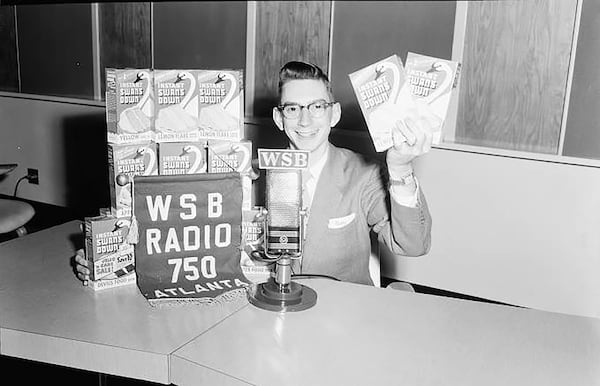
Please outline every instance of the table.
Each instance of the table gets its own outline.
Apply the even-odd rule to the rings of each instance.
[[[0,244],[0,354],[105,373],[177,385],[379,385],[600,385],[600,320],[554,313],[315,279],[300,281],[318,291],[316,307],[297,313],[275,313],[250,306],[245,299],[227,305],[152,308],[134,285],[97,292],[81,285],[70,268],[70,258],[81,241],[80,222],[75,221]]]
[[[174,383],[183,386],[203,384],[218,385],[455,385],[512,385],[600,385],[600,320],[498,305],[322,280],[301,281],[316,290],[318,298],[315,308],[298,313],[279,314],[247,306],[172,354],[171,363]]]
[[[83,245],[80,221],[73,221],[0,244],[0,354],[104,373],[170,384],[169,356],[175,350],[247,304],[245,300],[225,305],[158,308],[151,307],[135,285],[98,291],[83,286],[73,273],[70,260],[77,248]]]

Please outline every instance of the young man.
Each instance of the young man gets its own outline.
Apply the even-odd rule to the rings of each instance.
[[[279,105],[273,108],[273,119],[278,128],[287,134],[291,148],[309,151],[309,173],[304,176],[303,206],[307,207],[307,224],[302,259],[293,266],[294,273],[330,275],[344,281],[373,285],[369,270],[370,244],[370,232],[374,231],[383,242],[397,255],[418,256],[428,252],[430,245],[431,219],[424,196],[413,174],[412,159],[430,150],[432,126],[424,117],[412,116],[396,123],[393,131],[394,147],[388,150],[386,156],[387,169],[376,163],[368,162],[352,151],[336,147],[329,142],[330,129],[337,124],[341,115],[341,107],[333,98],[328,78],[319,67],[308,63],[292,61],[283,66],[279,75]],[[87,281],[90,275],[81,249],[76,256],[78,278]]]
[[[302,62],[289,62],[280,71],[279,90],[280,104],[273,109],[273,118],[278,128],[288,136],[291,149],[310,150],[309,161],[310,176],[304,183],[308,192],[308,220],[300,265],[293,273],[324,274],[346,281],[365,284],[373,284],[369,274],[370,238],[371,229],[397,255],[419,256],[428,252],[430,244],[431,219],[425,199],[413,175],[412,160],[430,149],[432,128],[424,117],[407,117],[404,122],[398,121],[394,128],[394,147],[388,150],[386,155],[387,171],[378,164],[368,162],[352,151],[336,147],[329,142],[330,129],[337,124],[341,115],[340,103],[334,102],[328,78],[321,69],[314,65]]]

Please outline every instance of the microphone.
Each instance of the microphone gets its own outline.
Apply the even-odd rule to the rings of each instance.
[[[267,170],[266,205],[268,209],[266,219],[266,234],[265,243],[266,255],[270,258],[275,258],[282,254],[288,254],[293,257],[300,257],[301,251],[301,191],[302,187],[300,170],[284,170],[273,169]]]
[[[314,290],[304,285],[291,281],[292,272],[291,265],[293,259],[300,259],[302,254],[303,228],[304,211],[302,209],[302,178],[301,171],[308,167],[308,151],[258,149],[259,161],[259,167],[267,170],[265,213],[265,234],[263,250],[259,253],[276,264],[275,275],[266,282],[252,285],[249,290],[248,295],[249,302],[260,308],[273,311],[298,311],[310,308],[316,304],[317,295]]]

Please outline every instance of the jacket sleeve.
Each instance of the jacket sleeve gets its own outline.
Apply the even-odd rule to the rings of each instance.
[[[379,241],[384,242],[394,254],[409,256],[420,256],[425,254],[430,250],[432,219],[423,192],[419,186],[417,204],[414,208],[401,205],[391,199],[387,185],[380,169],[375,169],[370,175],[362,195],[362,204],[367,216],[367,221],[372,230],[378,234]]]

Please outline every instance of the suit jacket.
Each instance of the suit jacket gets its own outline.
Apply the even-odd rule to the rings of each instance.
[[[419,256],[428,252],[430,245],[431,217],[423,193],[419,191],[417,208],[403,207],[390,198],[385,171],[379,164],[368,162],[353,151],[336,147],[330,144],[328,158],[317,183],[309,214],[301,264],[301,272],[305,274],[324,274],[333,276],[344,281],[373,285],[368,269],[371,246],[370,237],[371,230],[378,234],[378,239],[386,244],[393,253],[409,256]]]

